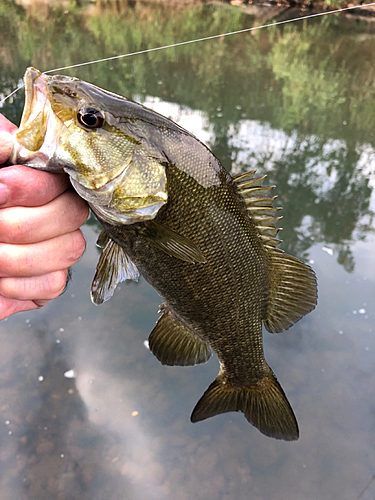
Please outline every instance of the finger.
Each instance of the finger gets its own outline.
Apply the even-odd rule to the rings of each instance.
[[[49,300],[53,299],[61,295],[65,288],[68,275],[68,269],[66,269],[35,277],[5,278],[0,278],[0,295],[7,298],[20,300],[24,301],[29,300],[38,301],[38,305],[43,302],[45,303]]]
[[[0,210],[0,239],[1,243],[19,244],[26,244],[39,242],[52,239],[60,235],[72,232],[79,228],[86,220],[89,214],[89,209],[87,203],[82,199],[72,190],[68,190],[49,203],[41,207],[11,207]]]
[[[11,299],[4,297],[0,297],[0,321],[16,313],[29,310],[37,309],[42,306],[37,304],[31,300],[23,301]]]
[[[0,129],[1,131],[5,131],[9,133],[13,133],[17,130],[17,126],[15,125],[4,116],[5,115],[0,114]]]
[[[62,235],[46,241],[24,245],[0,244],[0,277],[26,277],[41,276],[56,271],[70,267],[79,260],[85,249],[86,243],[82,233],[79,229],[70,233]]]
[[[13,123],[8,120],[2,115],[0,115],[0,165],[6,162],[9,158],[11,154],[15,141],[14,132],[18,129]]]
[[[48,172],[36,170],[25,166],[17,165],[9,166],[0,169],[0,194],[3,189],[1,185],[5,185],[6,199],[0,200],[1,208],[15,206],[33,207],[37,206],[41,206],[51,201],[61,194],[70,186],[67,174],[52,174]]]

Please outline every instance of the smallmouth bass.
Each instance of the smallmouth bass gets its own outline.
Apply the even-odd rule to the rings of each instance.
[[[170,120],[141,105],[76,78],[45,75],[30,67],[25,74],[26,102],[11,162],[53,172],[66,172],[78,194],[86,200],[104,228],[97,242],[103,249],[92,285],[91,298],[98,305],[111,297],[118,282],[128,279],[138,279],[140,272],[163,299],[160,317],[149,338],[150,351],[165,365],[192,365],[207,361],[214,350],[221,364],[219,374],[196,405],[190,420],[196,422],[224,412],[239,411],[265,435],[279,439],[296,440],[299,434],[296,418],[284,392],[264,357],[262,338],[262,322],[269,332],[277,333],[290,327],[316,306],[317,286],[315,274],[308,265],[277,248],[277,208],[273,207],[272,186],[262,186],[263,177],[256,177],[254,172],[231,177],[218,160],[199,140]]]

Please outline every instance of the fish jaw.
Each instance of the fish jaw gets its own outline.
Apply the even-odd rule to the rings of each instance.
[[[47,84],[49,77],[43,74],[37,69],[31,67],[26,70],[24,79],[25,85],[25,104],[19,129],[15,136],[16,140],[16,144],[12,153],[11,162],[15,164],[23,164],[37,169],[50,171],[56,173],[64,171],[62,165],[57,165],[50,161],[53,157],[57,147],[57,141],[59,124],[56,121],[51,110],[51,104],[48,97]]]

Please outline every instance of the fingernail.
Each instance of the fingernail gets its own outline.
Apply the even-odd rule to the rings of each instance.
[[[8,200],[8,188],[5,184],[1,183],[0,184],[0,206],[6,204]]]

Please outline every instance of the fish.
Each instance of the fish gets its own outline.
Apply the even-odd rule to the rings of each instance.
[[[273,186],[262,185],[266,176],[257,176],[255,171],[231,176],[209,149],[192,134],[167,118],[131,100],[76,78],[60,75],[49,76],[29,67],[25,74],[25,104],[11,162],[55,173],[66,172],[76,193],[85,199],[103,228],[97,243],[102,249],[91,288],[91,299],[96,304],[101,304],[112,296],[118,283],[125,280],[138,280],[140,274],[155,288],[162,300],[159,318],[149,337],[149,349],[162,364],[185,366],[207,362],[214,351],[220,363],[219,374],[199,400],[190,416],[195,423],[225,412],[242,412],[248,421],[266,436],[291,441],[299,438],[298,423],[286,395],[264,356],[262,325],[270,332],[277,333],[287,329],[316,307],[317,301],[317,278],[309,265],[278,248],[279,207],[274,206]]]

